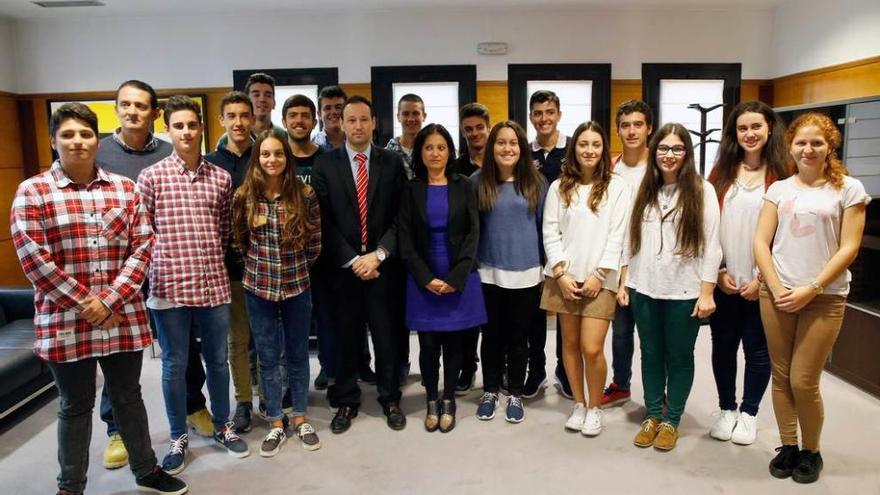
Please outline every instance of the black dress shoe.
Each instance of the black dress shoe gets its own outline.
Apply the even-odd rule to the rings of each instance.
[[[783,445],[775,449],[778,454],[771,461],[769,465],[769,472],[773,477],[783,479],[790,477],[800,461],[800,452],[797,445]]]
[[[383,411],[386,417],[387,423],[390,428],[394,430],[402,430],[406,425],[406,417],[400,408],[398,400],[384,406]]]
[[[805,449],[800,452],[798,465],[792,472],[792,478],[795,482],[802,483],[812,483],[818,480],[821,471],[823,467],[823,461],[820,452],[814,453]]]
[[[347,406],[342,406],[337,411],[331,422],[331,432],[335,434],[343,433],[349,429],[351,425],[351,420],[358,415],[358,411],[357,407]]]

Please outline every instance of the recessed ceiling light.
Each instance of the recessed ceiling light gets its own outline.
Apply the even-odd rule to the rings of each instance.
[[[46,1],[32,1],[32,3],[44,8],[74,7],[94,7],[105,6],[105,4],[97,0],[48,0]]]

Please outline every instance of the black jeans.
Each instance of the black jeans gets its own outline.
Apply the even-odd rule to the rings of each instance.
[[[143,351],[112,354],[108,356],[64,363],[46,362],[52,373],[60,396],[58,416],[58,457],[60,472],[57,479],[59,488],[74,493],[82,493],[85,489],[89,458],[89,448],[92,430],[92,413],[94,406],[96,390],[96,366],[100,364],[108,390],[114,418],[129,456],[130,468],[137,478],[143,477],[151,472],[156,465],[156,458],[151,443],[147,417],[141,393],[140,379]]]
[[[748,301],[737,295],[728,295],[717,289],[714,294],[717,310],[710,318],[712,341],[712,359],[713,371],[719,396],[719,407],[723,410],[737,410],[736,393],[737,357],[740,341],[742,341],[745,358],[744,386],[740,410],[753,416],[757,414],[760,402],[769,383],[771,372],[771,367],[768,349],[760,314],[758,301]]]
[[[478,327],[473,329],[465,330],[462,339],[462,357],[461,372],[464,373],[474,374],[477,370],[478,354],[478,344],[480,332],[480,327]]]
[[[483,339],[481,349],[483,368],[484,391],[495,393],[499,392],[504,361],[504,354],[506,349],[509,386],[510,395],[522,396],[528,355],[527,345],[529,333],[534,326],[536,312],[543,312],[539,307],[541,292],[541,284],[523,289],[507,289],[489,284],[482,284],[488,321],[483,327]]]
[[[422,382],[426,390],[427,400],[434,401],[440,398],[438,385],[439,381],[440,361],[442,350],[444,385],[443,400],[454,400],[456,384],[461,368],[463,357],[463,343],[471,330],[458,331],[418,332],[419,343],[420,347],[419,362],[422,375]]]
[[[535,312],[528,334],[528,375],[546,376],[546,356],[545,351],[547,336],[546,311],[539,309]],[[558,345],[557,349],[561,348]]]
[[[365,281],[356,278],[350,269],[337,269],[338,283],[334,295],[337,310],[335,334],[336,356],[336,382],[327,389],[331,407],[353,406],[359,407],[361,399],[361,392],[357,382],[358,370],[363,354],[364,332],[369,328],[375,352],[375,369],[379,402],[384,405],[400,400],[399,345],[401,340],[400,333],[404,329],[403,318],[402,298],[394,298],[400,291],[394,286],[403,280],[398,270],[391,266],[387,267],[377,279]]]

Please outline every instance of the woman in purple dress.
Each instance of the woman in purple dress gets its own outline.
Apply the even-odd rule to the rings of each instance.
[[[448,131],[440,124],[429,124],[415,137],[412,167],[415,175],[405,190],[398,221],[400,250],[409,272],[406,295],[406,325],[418,332],[420,347],[419,362],[427,397],[426,430],[448,432],[455,427],[455,388],[463,357],[463,340],[468,331],[486,322],[484,302],[475,261],[479,235],[479,220],[475,197],[466,178],[453,172],[448,166],[455,157],[454,143]],[[438,388],[441,352],[443,358],[444,390],[441,396]]]

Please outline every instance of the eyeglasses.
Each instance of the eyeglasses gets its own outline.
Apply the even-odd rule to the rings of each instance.
[[[676,145],[671,147],[666,145],[659,145],[657,148],[657,154],[661,156],[665,156],[671,150],[674,156],[681,156],[685,154],[687,149],[684,145]]]

